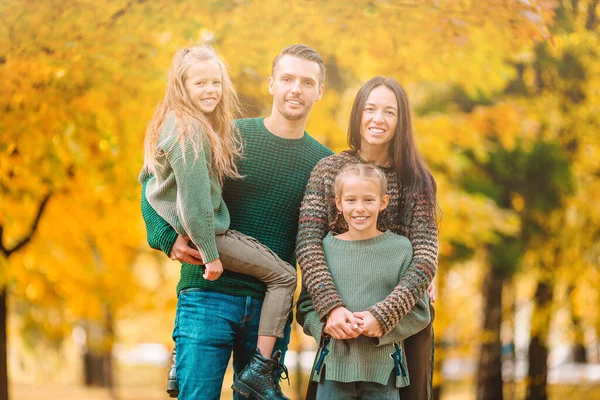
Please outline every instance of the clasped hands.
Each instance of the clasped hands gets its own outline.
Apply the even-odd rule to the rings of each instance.
[[[330,335],[333,339],[348,339],[355,338],[361,335],[371,337],[382,337],[383,331],[377,319],[368,311],[352,312],[344,307],[338,307],[331,311],[327,319],[324,331]]]

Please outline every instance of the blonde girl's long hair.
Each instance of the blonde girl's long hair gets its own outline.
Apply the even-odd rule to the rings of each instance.
[[[225,178],[240,178],[234,159],[241,154],[242,148],[238,130],[233,120],[241,114],[238,96],[227,70],[227,66],[223,59],[209,45],[199,45],[180,49],[174,56],[168,78],[165,97],[157,106],[147,127],[144,147],[145,151],[145,164],[149,173],[155,173],[160,152],[157,146],[161,131],[168,113],[172,111],[176,117],[176,128],[169,133],[177,135],[176,141],[183,149],[185,140],[190,140],[197,158],[205,134],[212,151],[212,171],[221,184]],[[200,61],[213,60],[219,65],[221,72],[222,95],[221,100],[210,114],[203,113],[191,100],[185,87],[187,72],[191,66]]]

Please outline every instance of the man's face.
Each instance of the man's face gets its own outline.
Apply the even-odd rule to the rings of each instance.
[[[273,76],[269,78],[269,92],[273,95],[275,108],[278,113],[286,119],[293,121],[299,120],[307,118],[315,102],[321,98],[324,90],[324,85],[319,82],[320,70],[318,64],[312,61],[302,59],[288,55],[286,55],[279,60],[274,69]]]

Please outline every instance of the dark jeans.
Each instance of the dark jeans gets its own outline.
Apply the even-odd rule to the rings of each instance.
[[[173,337],[176,345],[177,357],[176,373],[180,391],[179,400],[193,400],[200,399],[207,400],[220,398],[225,373],[232,351],[234,370],[239,372],[247,365],[256,348],[261,309],[263,300],[245,296],[235,296],[222,293],[197,289],[185,289],[179,293]],[[289,343],[291,327],[287,324],[284,333],[284,338],[278,339],[275,348],[286,352]]]
[[[392,373],[387,385],[371,382],[350,382],[346,383],[327,380],[326,377],[322,382],[318,384],[318,388],[316,396],[316,400],[359,400],[363,399],[372,400],[407,400],[401,398],[395,385],[396,381],[395,374]]]
[[[433,363],[433,329],[432,325],[435,315],[434,307],[430,305],[431,317],[431,322],[428,326],[418,333],[410,337],[404,341],[405,351],[410,379],[410,385],[400,389],[400,398],[414,400],[427,400],[431,399]]]

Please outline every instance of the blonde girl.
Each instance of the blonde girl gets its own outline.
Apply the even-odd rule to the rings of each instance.
[[[181,236],[188,237],[200,254],[205,268],[197,268],[193,278],[182,273],[177,292],[197,289],[190,283],[203,279],[213,281],[218,279],[224,268],[260,279],[268,286],[261,313],[257,350],[254,357],[274,368],[279,365],[271,359],[276,337],[283,337],[283,331],[291,306],[296,283],[296,270],[254,239],[229,229],[230,215],[222,196],[222,185],[225,179],[240,179],[234,160],[241,155],[241,143],[234,119],[239,113],[238,98],[224,62],[210,46],[195,46],[179,50],[174,57],[168,80],[165,97],[158,105],[146,131],[145,148],[145,164],[139,179],[142,184],[146,181],[146,195],[150,204]],[[179,357],[178,364],[186,365],[186,352],[179,352],[188,339],[185,332],[176,332],[174,336]],[[270,377],[271,371],[263,370],[257,380]],[[180,386],[192,385],[183,377],[179,382]],[[186,388],[182,387],[180,398],[186,398]],[[184,375],[178,367],[177,376]]]

